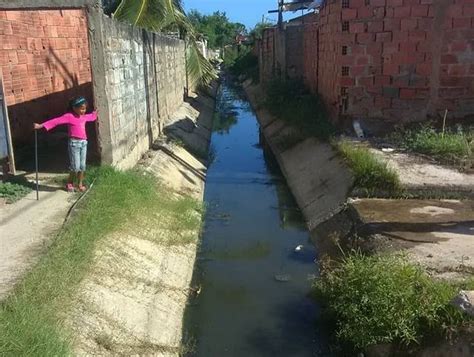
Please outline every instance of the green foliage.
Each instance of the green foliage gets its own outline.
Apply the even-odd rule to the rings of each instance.
[[[322,276],[314,285],[317,299],[327,306],[328,311],[337,322],[337,337],[343,342],[354,348],[363,349],[371,345],[392,342],[405,344],[419,343],[421,339],[430,335],[437,335],[450,329],[461,326],[467,318],[449,304],[458,291],[456,287],[445,282],[433,280],[419,267],[409,263],[403,256],[377,256],[369,257],[356,253],[345,257],[342,263],[323,272]]]
[[[268,28],[273,26],[274,25],[268,22],[259,23],[250,31],[249,36],[254,44],[256,40],[262,39],[262,37],[264,29]]]
[[[225,12],[216,11],[211,15],[204,15],[196,10],[191,10],[188,14],[188,18],[195,28],[197,33],[201,34],[208,42],[208,46],[213,49],[218,49],[231,44],[235,43],[235,39],[237,35],[246,33],[245,24],[231,22],[228,18]]]
[[[151,31],[159,32],[163,32],[167,30],[179,31],[182,37],[184,37],[188,43],[186,56],[187,62],[187,71],[192,82],[198,85],[207,85],[213,80],[217,78],[217,72],[209,61],[201,54],[197,43],[198,35],[193,25],[185,13],[180,0],[121,0],[113,15],[114,18]]]
[[[77,212],[54,240],[48,251],[42,258],[38,264],[17,286],[13,294],[0,303],[0,354],[12,356],[61,356],[70,355],[70,340],[64,326],[64,319],[77,287],[89,269],[93,258],[94,250],[99,241],[111,232],[122,229],[144,227],[151,222],[156,225],[162,224],[170,232],[168,237],[144,237],[151,240],[167,239],[166,244],[183,244],[197,238],[196,231],[200,225],[199,205],[192,199],[175,195],[168,189],[158,186],[154,178],[141,172],[134,171],[120,172],[108,167],[90,169],[89,179],[96,182],[88,195],[79,205]]]
[[[406,148],[415,152],[429,155],[442,160],[452,160],[456,161],[467,158],[472,158],[474,149],[474,130],[469,130],[460,133],[448,130],[443,134],[432,127],[425,125],[418,129],[408,130],[400,130],[391,136],[391,139],[399,143]]]
[[[323,102],[318,96],[310,93],[307,89],[300,81],[290,80],[285,81],[279,80],[272,80],[266,88],[264,104],[268,111],[280,119],[292,126],[300,132],[303,138],[313,136],[323,140],[327,140],[335,133],[335,129],[328,120],[327,112]]]
[[[192,86],[207,85],[217,78],[216,72],[211,62],[204,57],[195,41],[190,41],[187,48],[186,60],[186,69],[189,75],[189,77],[192,83]]]
[[[389,168],[387,164],[377,157],[366,148],[357,146],[353,143],[344,140],[334,144],[339,152],[346,160],[354,175],[354,188],[365,190],[372,194],[383,190],[393,194],[398,195],[402,190],[400,181],[398,175],[393,169]]]
[[[5,198],[7,203],[13,203],[17,201],[25,196],[31,192],[31,188],[27,186],[16,183],[6,182],[0,182],[0,198]]]
[[[252,52],[252,48],[249,46],[245,46],[243,45],[238,47],[236,46],[226,48],[224,55],[224,65],[229,71],[231,73],[237,76],[242,76],[246,79],[252,79],[253,83],[258,83],[259,79],[259,74],[258,59]]]

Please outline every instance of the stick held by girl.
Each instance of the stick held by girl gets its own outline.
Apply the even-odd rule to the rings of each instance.
[[[70,173],[66,189],[70,192],[74,192],[74,181],[77,177],[79,191],[83,193],[87,189],[83,182],[85,175],[86,166],[87,146],[86,122],[94,122],[97,118],[97,111],[87,114],[86,113],[88,105],[87,100],[81,96],[71,100],[69,104],[69,111],[61,116],[47,121],[41,124],[34,123],[34,130],[44,129],[49,131],[59,125],[68,125],[68,131],[69,141],[68,146],[70,165]]]

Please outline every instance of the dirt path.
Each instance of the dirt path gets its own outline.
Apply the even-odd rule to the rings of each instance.
[[[77,197],[59,189],[48,192],[40,192],[40,201],[36,201],[36,193],[32,192],[19,201],[13,204],[0,206],[0,299],[4,299],[12,289],[17,281],[36,263],[55,232],[61,227],[69,209]]]
[[[474,191],[474,174],[470,173],[461,172],[455,168],[442,165],[423,157],[419,155],[399,152],[385,153],[380,150],[374,148],[370,150],[375,154],[383,158],[398,174],[403,185],[409,189],[422,189],[438,190],[442,192],[459,191],[472,195]]]

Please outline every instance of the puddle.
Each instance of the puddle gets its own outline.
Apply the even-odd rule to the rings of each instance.
[[[319,308],[309,296],[312,278],[317,274],[316,253],[299,211],[277,166],[261,141],[257,120],[247,101],[242,99],[236,89],[224,84],[220,91],[216,120],[223,121],[215,124],[212,142],[215,158],[208,171],[205,196],[208,207],[203,231],[202,242],[195,271],[194,284],[200,287],[200,294],[191,300],[186,312],[184,334],[184,341],[193,341],[194,347],[188,356],[326,356],[326,339],[323,334],[324,326],[319,326]],[[300,251],[294,251],[297,246],[304,246]]]

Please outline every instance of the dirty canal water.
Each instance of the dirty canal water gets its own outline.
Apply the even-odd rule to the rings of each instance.
[[[231,85],[223,85],[220,91],[212,141],[212,151],[215,158],[208,171],[205,196],[207,211],[201,246],[195,271],[194,284],[199,287],[197,296],[191,299],[186,314],[184,337],[193,348],[187,355],[205,357],[232,356],[327,356],[324,345],[323,330],[318,324],[318,307],[310,297],[311,281],[317,272],[316,254],[301,216],[281,174],[271,156],[263,147],[256,118],[247,101]]]

